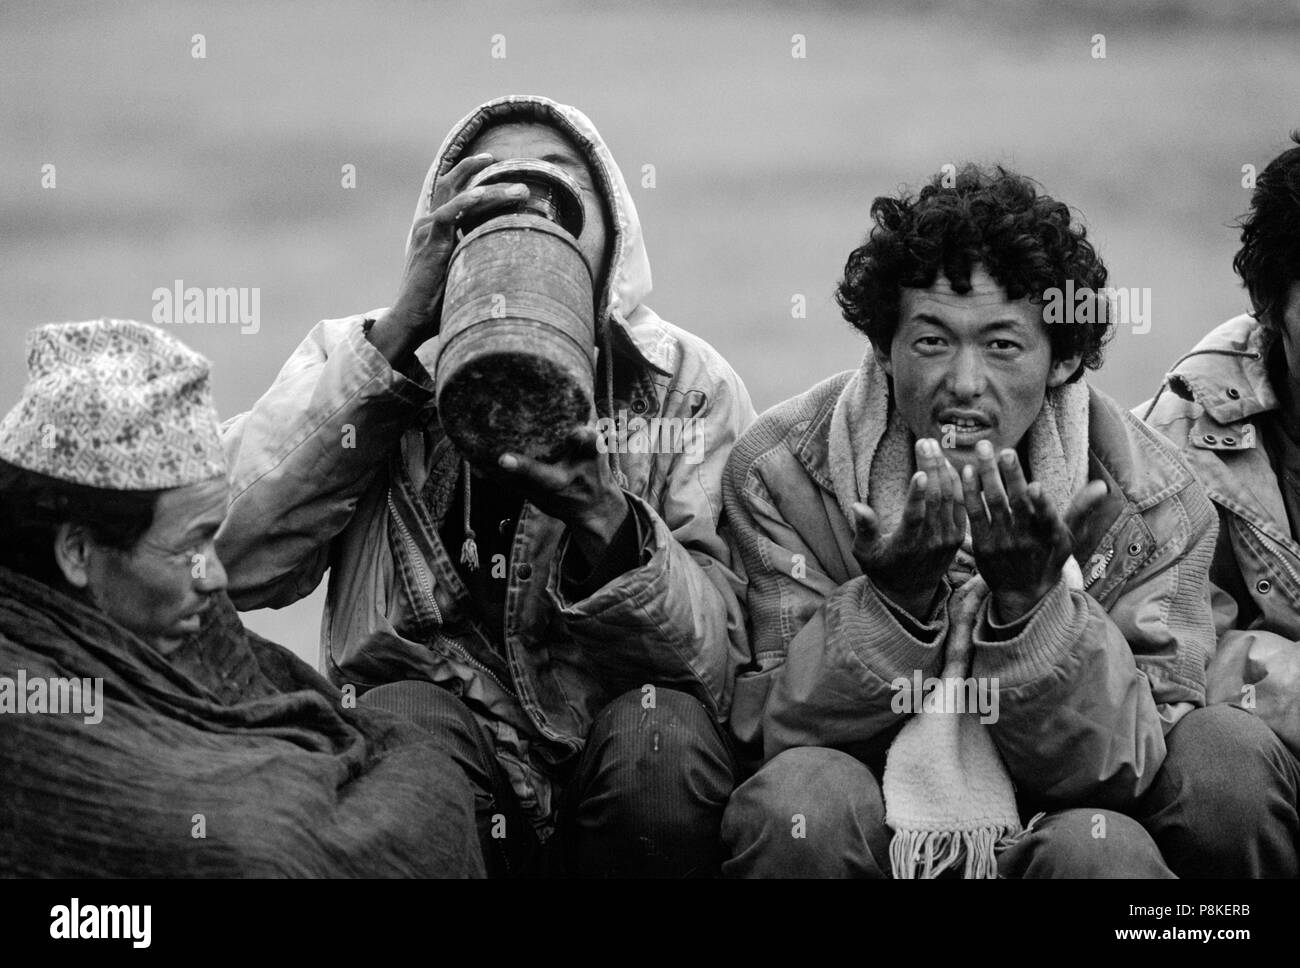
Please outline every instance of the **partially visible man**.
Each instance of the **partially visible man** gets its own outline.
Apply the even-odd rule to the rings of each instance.
[[[734,779],[724,732],[734,671],[746,650],[739,587],[722,533],[721,475],[731,445],[754,417],[747,391],[730,367],[707,342],[661,319],[643,303],[652,281],[636,210],[622,175],[593,125],[580,111],[540,97],[510,96],[484,104],[453,127],[425,178],[408,243],[405,275],[391,309],[322,322],[305,338],[262,400],[223,429],[235,481],[230,516],[218,540],[238,607],[284,606],[308,594],[331,569],[322,641],[326,674],[450,739],[478,793],[479,829],[493,873],[514,873],[560,869],[582,874],[705,875],[719,866],[719,820]],[[593,274],[598,354],[596,396],[601,417],[627,430],[604,455],[591,429],[575,433],[571,455],[549,464],[505,453],[497,466],[468,467],[443,431],[433,397],[443,289],[460,222],[516,204],[528,193],[521,184],[468,188],[473,176],[497,160],[536,158],[562,168],[581,188],[586,215],[577,243]],[[681,434],[651,440],[650,419]],[[560,850],[537,850],[558,829]]]
[[[937,176],[917,194],[875,199],[870,237],[850,255],[838,295],[845,317],[871,344],[859,369],[840,374],[764,414],[739,442],[729,463],[724,495],[748,576],[753,661],[738,680],[731,724],[761,768],[735,791],[724,818],[725,872],[740,876],[1064,876],[1170,876],[1151,838],[1130,814],[1161,767],[1167,729],[1204,700],[1203,669],[1214,643],[1205,572],[1216,531],[1212,506],[1173,447],[1080,377],[1097,366],[1111,325],[1098,303],[1108,272],[1067,207],[1016,173],[965,166],[950,186]],[[1043,303],[1068,287],[1091,298],[1090,315],[1048,326]]]
[[[153,326],[120,319],[43,326],[29,336],[29,379],[19,403],[0,422],[0,870],[1,877],[483,876],[484,862],[476,840],[473,793],[458,767],[430,735],[396,715],[359,708],[292,653],[245,631],[225,593],[226,575],[212,543],[226,512],[229,486],[205,359]]]
[[[1174,365],[1154,399],[1134,410],[1177,445],[1206,488],[1218,512],[1220,528],[1211,571],[1214,618],[1219,645],[1206,675],[1209,706],[1188,716],[1170,736],[1168,761],[1149,798],[1150,826],[1172,868],[1182,876],[1297,876],[1300,835],[1300,444],[1300,148],[1291,148],[1274,159],[1258,177],[1233,265],[1250,295],[1253,312],[1224,322]],[[1197,768],[1206,760],[1217,764],[1213,772]]]

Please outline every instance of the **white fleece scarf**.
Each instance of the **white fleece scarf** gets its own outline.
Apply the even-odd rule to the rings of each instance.
[[[961,864],[964,877],[997,877],[997,853],[1023,834],[1010,776],[977,708],[958,713],[935,708],[933,692],[895,737],[888,752],[883,787],[887,824],[895,831],[889,854],[895,878],[934,877]],[[879,515],[884,534],[899,527],[914,463],[914,437],[890,403],[887,376],[869,348],[862,365],[842,390],[831,418],[828,461],[836,497],[848,520],[853,521],[852,502],[864,501]],[[1061,514],[1088,477],[1088,394],[1081,381],[1048,391],[1043,408],[1027,433],[1029,477],[1038,482]],[[983,578],[974,573],[969,532],[949,578],[955,588],[947,603],[948,628],[940,677],[964,679],[972,672],[972,634],[988,590]],[[1070,587],[1083,588],[1078,562],[1069,557],[1063,570]],[[913,696],[914,710],[923,697]]]

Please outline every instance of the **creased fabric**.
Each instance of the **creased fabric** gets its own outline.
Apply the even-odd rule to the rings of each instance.
[[[227,598],[208,612],[202,629],[169,660],[88,605],[5,569],[0,569],[0,676],[102,678],[102,721],[88,724],[79,714],[0,714],[0,875],[22,877],[483,876],[475,832],[472,799],[464,777],[424,731],[389,714],[349,707],[342,694],[289,652],[244,630]]]

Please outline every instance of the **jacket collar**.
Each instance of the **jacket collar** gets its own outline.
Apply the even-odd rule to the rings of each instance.
[[[811,418],[792,425],[790,438],[792,451],[809,476],[828,492],[834,495],[834,487],[830,472],[829,449],[830,425],[833,412],[840,393],[851,378],[854,371],[845,371],[824,381],[808,391],[809,403],[813,406]]]
[[[1222,324],[1205,337],[1195,348],[1176,363],[1166,378],[1169,389],[1179,396],[1199,404],[1212,419],[1221,424],[1234,423],[1277,408],[1279,404],[1268,375],[1268,363],[1274,340],[1274,332],[1249,315],[1241,315]]]
[[[1113,504],[1115,516],[1127,503],[1139,511],[1152,507],[1190,484],[1194,477],[1170,444],[1120,407],[1109,397],[1089,384],[1089,438],[1090,474],[1101,473],[1111,488],[1112,496],[1105,504]],[[796,458],[812,479],[833,495],[834,491],[829,468],[829,432],[831,416],[840,392],[854,371],[846,371],[823,382],[808,392],[808,419],[794,423],[787,437]],[[1112,514],[1103,512],[1101,517],[1113,522]]]
[[[615,353],[663,376],[671,377],[677,369],[671,351],[663,339],[664,330],[658,319],[647,307],[639,306],[633,313],[631,322],[617,312],[610,313],[606,319]]]
[[[1268,362],[1275,345],[1275,333],[1245,314],[1227,321],[1209,334],[1169,372],[1165,388],[1181,398],[1199,405],[1203,412],[1189,418],[1184,437],[1178,432],[1184,455],[1214,501],[1261,530],[1278,543],[1294,549],[1284,502],[1275,473],[1256,425],[1258,418],[1280,408],[1269,377]]]

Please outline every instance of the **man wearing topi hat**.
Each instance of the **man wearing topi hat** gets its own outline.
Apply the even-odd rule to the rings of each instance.
[[[427,732],[387,712],[346,708],[341,692],[286,650],[245,631],[225,593],[226,575],[212,544],[228,507],[227,469],[210,395],[207,361],[152,325],[104,319],[41,327],[29,336],[29,379],[20,402],[0,422],[0,870],[0,877],[482,876],[484,862],[473,836],[473,800],[462,774]]]
[[[235,484],[231,514],[218,542],[229,567],[232,598],[241,609],[286,605],[310,593],[331,569],[322,639],[325,674],[451,738],[478,793],[480,829],[491,873],[566,872],[594,875],[688,875],[717,871],[719,821],[734,779],[724,730],[735,666],[746,653],[739,584],[722,532],[721,475],[730,447],[754,416],[747,392],[727,363],[705,341],[661,319],[642,302],[650,290],[650,271],[635,205],[608,148],[583,113],[541,97],[511,96],[482,105],[452,128],[427,175],[408,242],[405,276],[391,309],[322,322],[308,334],[261,401],[223,430]],[[596,412],[606,420],[658,418],[690,423],[696,453],[635,446],[605,454],[590,428],[574,433],[569,453],[544,461],[511,451],[471,469],[447,436],[433,394],[448,266],[457,243],[456,228],[518,203],[528,190],[515,182],[471,187],[474,176],[496,162],[522,157],[556,165],[579,186],[585,219],[575,242],[593,271]]]

